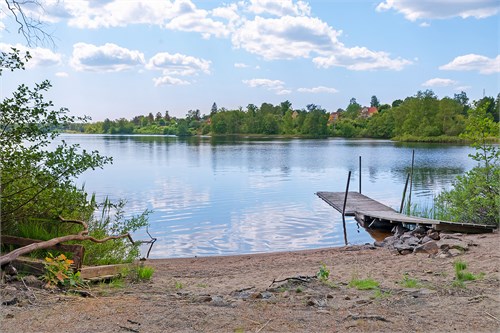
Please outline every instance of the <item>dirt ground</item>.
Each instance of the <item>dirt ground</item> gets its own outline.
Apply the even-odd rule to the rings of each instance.
[[[493,234],[460,236],[470,244],[468,252],[449,257],[421,254],[398,255],[387,249],[370,246],[359,246],[270,254],[178,259],[149,260],[145,263],[156,268],[151,282],[128,283],[122,288],[99,285],[92,286],[88,298],[40,289],[19,282],[2,284],[0,288],[1,302],[7,305],[15,297],[15,304],[1,306],[1,332],[500,332],[500,245],[498,232]],[[467,271],[481,277],[477,280],[466,282],[464,287],[452,286],[455,275],[453,264],[458,258],[468,264]],[[372,279],[380,283],[380,288],[373,290],[359,290],[348,285],[354,279]],[[323,282],[314,277],[323,263],[330,271],[328,282]],[[418,285],[410,289],[402,283],[405,274],[408,279],[417,280]]]

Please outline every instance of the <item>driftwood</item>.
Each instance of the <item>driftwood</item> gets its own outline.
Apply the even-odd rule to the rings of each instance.
[[[82,241],[89,240],[96,243],[103,243],[115,239],[119,239],[128,238],[134,245],[134,242],[129,233],[118,235],[109,236],[101,239],[97,239],[93,237],[88,235],[88,225],[86,222],[79,220],[64,219],[61,215],[59,218],[63,223],[70,223],[82,225],[84,229],[77,234],[63,236],[44,241],[39,242],[30,244],[19,248],[0,256],[0,266],[4,266],[6,264],[11,262],[21,255],[29,253],[35,250],[48,248],[64,242],[77,240],[78,241]]]

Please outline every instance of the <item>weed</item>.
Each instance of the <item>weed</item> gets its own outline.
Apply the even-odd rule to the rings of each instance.
[[[137,276],[140,281],[150,280],[154,272],[154,268],[147,266],[142,266],[142,265],[137,267]]]
[[[329,277],[330,271],[326,266],[325,264],[322,264],[319,270],[316,275],[317,277],[320,281],[325,282],[327,281]]]
[[[300,286],[298,286],[295,291],[297,292],[295,293],[302,293],[303,292],[303,288]]]
[[[478,275],[476,275],[470,272],[466,271],[467,267],[467,263],[463,261],[458,260],[453,263],[455,270],[455,279],[452,284],[453,287],[457,287],[464,288],[466,287],[464,282],[467,281],[473,281],[484,277],[485,273],[483,272]]]
[[[45,273],[41,277],[42,280],[46,282],[46,287],[52,288],[57,286],[70,287],[80,287],[84,286],[83,281],[80,276],[80,272],[74,272],[72,266],[73,260],[67,258],[64,254],[60,254],[59,256],[55,257],[49,252],[48,255],[45,259]]]
[[[177,281],[175,281],[175,289],[179,290],[184,288],[183,284],[181,282]]]
[[[391,292],[389,291],[382,291],[379,289],[375,289],[372,297],[370,298],[377,299],[382,299],[387,298],[391,296]]]
[[[420,288],[421,286],[420,282],[417,280],[409,277],[407,273],[406,272],[403,276],[403,278],[400,282],[401,285],[406,288]]]
[[[377,289],[379,286],[379,282],[376,281],[370,278],[364,279],[359,279],[353,278],[349,283],[349,287],[358,289],[359,290],[368,290]]]
[[[458,260],[454,262],[454,264],[455,272],[457,273],[466,269],[467,269],[467,263],[463,261],[459,260]]]
[[[200,283],[196,285],[196,287],[203,288],[207,288],[208,286],[209,285],[202,283]]]

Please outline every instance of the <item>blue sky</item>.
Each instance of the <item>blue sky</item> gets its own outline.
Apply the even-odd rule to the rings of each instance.
[[[20,82],[32,84],[48,78],[54,86],[47,95],[57,107],[68,107],[73,115],[90,115],[94,121],[106,119],[131,118],[136,115],[169,111],[170,115],[184,117],[189,110],[199,109],[202,114],[209,114],[212,104],[231,109],[265,102],[276,104],[288,99],[298,110],[313,102],[329,111],[345,108],[353,96],[361,105],[369,105],[371,96],[375,94],[383,104],[414,95],[419,90],[431,89],[440,97],[451,96],[463,90],[473,100],[499,94],[500,53],[499,49],[500,19],[500,0],[380,0],[328,1],[256,0],[234,1],[153,0],[145,1],[111,0],[44,0],[44,11],[37,7],[25,8],[26,12],[44,22],[46,31],[52,34],[54,43],[41,43],[27,47],[4,3],[0,15],[0,50],[4,51],[13,46],[31,51],[33,58],[25,72],[4,72],[0,85],[1,98],[7,97]]]

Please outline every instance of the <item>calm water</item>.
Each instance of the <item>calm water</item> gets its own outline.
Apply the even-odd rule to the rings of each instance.
[[[84,185],[88,192],[96,192],[99,197],[123,198],[127,200],[127,212],[137,214],[148,208],[154,211],[150,216],[150,233],[158,239],[151,253],[151,258],[206,256],[296,250],[344,245],[341,215],[314,194],[319,191],[345,191],[348,170],[352,170],[351,189],[357,191],[359,178],[358,159],[362,155],[362,192],[394,208],[399,209],[404,183],[411,166],[411,151],[415,149],[415,167],[412,201],[425,205],[431,204],[433,196],[449,186],[455,177],[474,166],[467,156],[471,149],[465,146],[452,146],[396,143],[389,141],[332,139],[318,140],[286,139],[233,139],[193,138],[183,139],[174,137],[150,136],[64,135],[60,137],[70,143],[79,143],[83,149],[95,150],[114,158],[114,163],[101,170],[86,172],[77,182]],[[348,218],[347,238],[352,245],[373,242],[373,238],[363,229],[359,229],[354,219]],[[137,239],[148,239],[144,230],[133,235]]]

